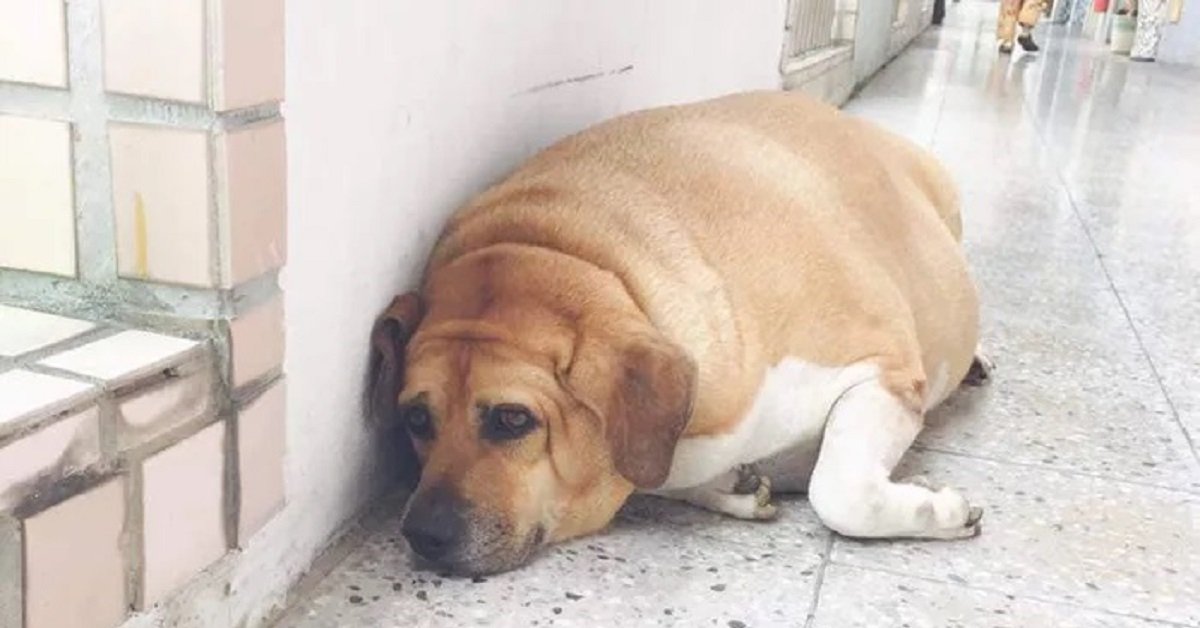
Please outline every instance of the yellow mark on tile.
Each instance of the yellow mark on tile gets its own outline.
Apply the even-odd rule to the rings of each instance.
[[[149,277],[148,260],[147,218],[143,199],[140,193],[135,193],[134,206],[135,265],[135,273],[142,278]]]

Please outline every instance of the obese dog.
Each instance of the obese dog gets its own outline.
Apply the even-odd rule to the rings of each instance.
[[[960,246],[959,209],[950,179],[930,155],[895,135],[799,95],[765,91],[628,114],[574,135],[546,149],[453,215],[430,256],[420,291],[396,297],[373,332],[373,397],[378,415],[404,424],[420,463],[420,476],[401,527],[414,552],[444,570],[483,574],[516,567],[542,545],[601,530],[633,491],[655,492],[748,520],[774,516],[769,490],[804,491],[823,523],[841,534],[857,537],[964,538],[978,533],[980,514],[956,491],[890,478],[893,469],[922,427],[925,412],[943,400],[974,367],[984,374],[986,362],[975,360],[979,304]]]

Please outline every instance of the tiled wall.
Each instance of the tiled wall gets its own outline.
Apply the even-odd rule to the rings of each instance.
[[[236,553],[285,503],[284,311],[276,276],[285,261],[286,190],[285,131],[279,112],[283,93],[283,0],[0,0],[0,627],[112,627],[166,600],[217,562],[237,560]]]

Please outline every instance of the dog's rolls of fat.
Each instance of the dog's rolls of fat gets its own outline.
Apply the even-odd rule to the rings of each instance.
[[[978,301],[960,247],[959,203],[945,171],[924,151],[882,129],[799,95],[765,91],[628,114],[564,139],[538,154],[453,216],[429,259],[417,309],[412,297],[385,315],[403,330],[375,343],[394,363],[407,347],[407,376],[399,365],[376,381],[383,397],[429,405],[440,436],[416,444],[427,467],[412,506],[419,510],[423,493],[448,487],[474,512],[491,511],[512,529],[509,556],[483,557],[465,550],[455,561],[469,571],[510,566],[539,543],[600,529],[632,489],[688,489],[713,480],[748,458],[794,445],[815,448],[831,406],[855,385],[876,384],[888,410],[920,420],[925,410],[942,400],[968,372],[977,342]],[[457,425],[475,424],[474,409],[507,400],[529,406],[546,433],[542,463],[516,444],[500,450]],[[487,459],[494,491],[485,494],[470,471]],[[821,392],[799,399],[794,420],[783,411],[798,388]],[[720,443],[722,447],[683,450],[688,443]],[[570,455],[563,433],[575,429]],[[579,425],[599,422],[588,434]]]

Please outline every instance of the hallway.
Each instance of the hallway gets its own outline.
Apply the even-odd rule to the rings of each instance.
[[[765,525],[734,521],[672,503],[636,498],[609,533],[549,549],[528,568],[486,579],[463,580],[412,571],[392,511],[385,508],[354,537],[361,539],[279,624],[285,626],[802,626],[837,628],[852,626],[1150,627],[1200,625],[1200,379],[1200,200],[1195,191],[1200,169],[1200,68],[1133,63],[1051,25],[1038,28],[1041,54],[998,57],[993,36],[997,4],[964,2],[950,5],[945,26],[929,29],[845,107],[932,148],[961,186],[967,250],[983,299],[983,340],[998,368],[990,387],[962,390],[933,415],[900,474],[925,473],[936,483],[957,486],[986,511],[982,536],[962,543],[858,542],[835,537],[821,526],[802,497],[785,500],[781,520]]]

